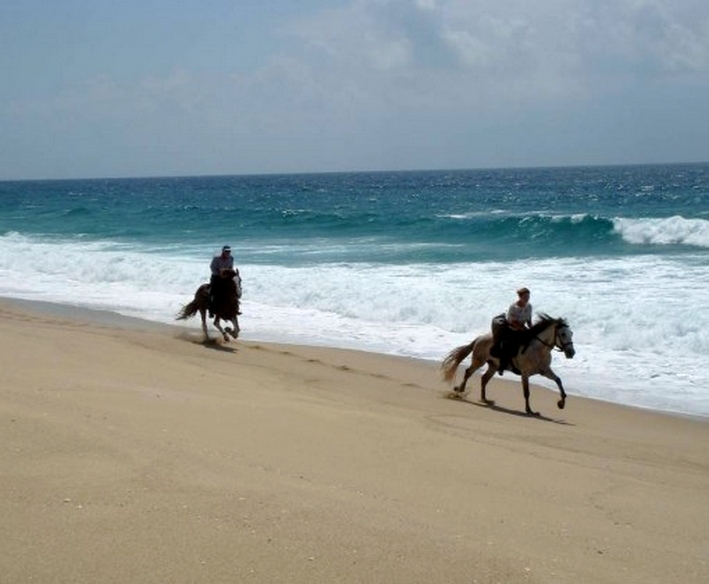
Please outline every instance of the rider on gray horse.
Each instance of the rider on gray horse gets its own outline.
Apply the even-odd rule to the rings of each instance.
[[[528,288],[524,287],[517,290],[518,300],[510,305],[507,313],[494,318],[492,322],[493,345],[490,350],[490,356],[499,357],[499,363],[498,374],[502,375],[509,362],[517,353],[521,344],[529,340],[519,332],[528,330],[532,325],[532,306],[529,302],[530,292]]]

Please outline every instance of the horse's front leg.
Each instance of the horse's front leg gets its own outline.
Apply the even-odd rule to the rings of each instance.
[[[228,335],[225,330],[221,327],[220,321],[220,317],[216,316],[213,323],[214,325],[221,334],[225,342],[229,342],[230,340],[229,336]]]
[[[231,334],[232,334],[233,338],[235,339],[239,338],[240,328],[238,320],[238,316],[235,316],[231,321],[233,326],[233,330]]]
[[[542,371],[542,375],[555,382],[559,390],[560,394],[560,398],[557,403],[558,409],[564,409],[565,406],[566,394],[561,380],[550,368],[543,372]]]
[[[225,331],[231,338],[235,340],[238,338],[240,330],[237,317],[235,317],[229,320],[232,326],[230,327],[225,327]]]
[[[532,411],[530,404],[530,399],[529,376],[522,375],[522,381],[523,393],[525,401],[525,410],[528,415],[534,415],[536,416],[540,413]]]

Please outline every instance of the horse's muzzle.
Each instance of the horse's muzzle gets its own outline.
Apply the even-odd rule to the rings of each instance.
[[[575,355],[575,350],[573,346],[567,346],[564,350],[565,357],[569,359],[572,359]]]

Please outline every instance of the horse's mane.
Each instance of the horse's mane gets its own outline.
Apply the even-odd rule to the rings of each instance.
[[[536,336],[545,330],[550,326],[554,325],[561,326],[569,326],[564,318],[555,318],[545,313],[538,313],[538,320],[533,325],[529,331],[530,337]]]

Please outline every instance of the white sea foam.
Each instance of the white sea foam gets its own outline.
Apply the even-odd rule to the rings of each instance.
[[[689,219],[677,216],[667,218],[643,219],[627,219],[619,218],[614,221],[614,230],[622,236],[624,240],[634,244],[650,244],[661,245],[678,244],[709,248],[709,221],[701,219]]]
[[[237,260],[244,279],[243,330],[245,339],[286,341],[363,349],[438,361],[451,349],[488,330],[491,317],[505,310],[520,285],[530,286],[535,310],[567,318],[574,331],[577,354],[573,361],[556,354],[553,365],[570,393],[638,406],[709,416],[709,372],[706,355],[709,351],[709,314],[701,308],[709,285],[709,261],[703,252],[691,257],[649,256],[618,259],[567,258],[503,263],[398,266],[351,264],[316,264],[299,267],[242,263]],[[102,309],[172,324],[176,313],[207,277],[210,249],[151,249],[108,243],[72,243],[32,239],[12,234],[0,237],[0,295]]]

